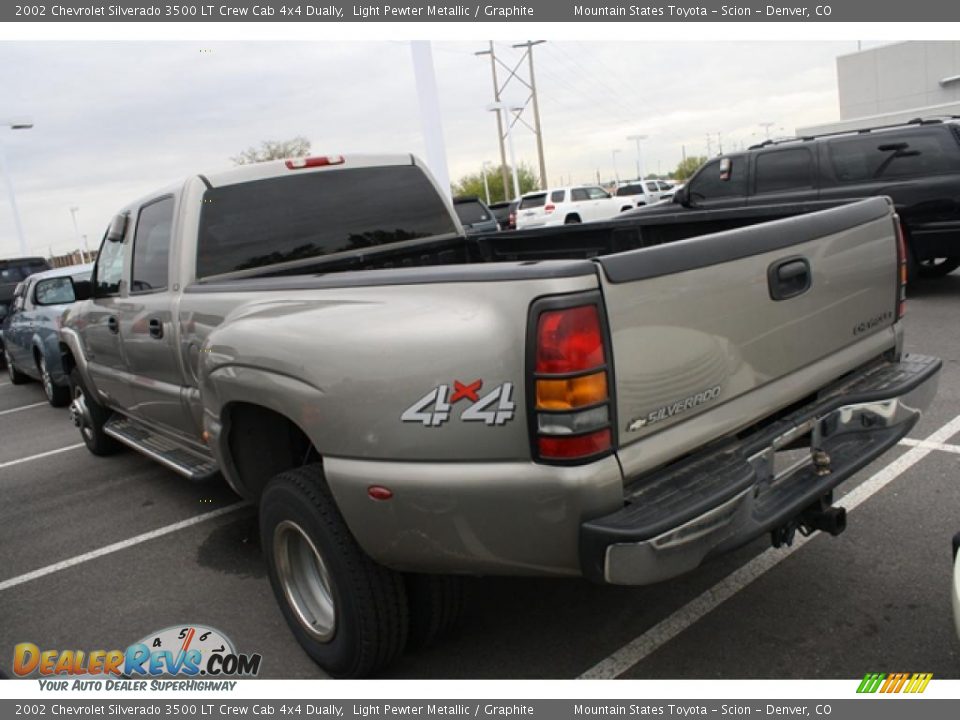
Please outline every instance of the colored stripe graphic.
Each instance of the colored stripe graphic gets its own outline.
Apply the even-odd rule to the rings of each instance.
[[[932,673],[866,673],[857,689],[857,693],[878,693],[886,694],[905,693],[916,694],[923,693],[933,676]]]

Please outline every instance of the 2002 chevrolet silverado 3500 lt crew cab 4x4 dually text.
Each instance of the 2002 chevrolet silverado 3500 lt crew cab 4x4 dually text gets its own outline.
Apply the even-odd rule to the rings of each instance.
[[[330,157],[270,162],[192,178],[126,207],[109,225],[90,285],[76,284],[79,298],[61,328],[62,351],[73,382],[71,413],[92,453],[105,454],[125,443],[194,480],[220,472],[237,492],[258,504],[262,547],[276,597],[298,641],[325,670],[341,678],[369,674],[413,644],[425,644],[453,622],[461,595],[457,574],[577,576],[611,584],[638,585],[670,578],[766,532],[787,544],[797,529],[841,532],[844,511],[832,506],[832,489],[905,436],[935,392],[940,360],[901,353],[905,257],[896,217],[885,197],[820,209],[776,207],[772,222],[758,208],[465,237],[447,200],[413,157]],[[782,467],[785,452],[799,449],[808,460]]]

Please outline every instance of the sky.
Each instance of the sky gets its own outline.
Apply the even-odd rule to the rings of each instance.
[[[407,42],[7,42],[0,42],[0,86],[3,98],[0,120],[31,119],[32,130],[0,129],[0,138],[30,254],[62,254],[79,246],[70,208],[76,208],[79,231],[95,249],[114,211],[143,195],[192,175],[231,167],[231,157],[264,140],[307,136],[315,154],[402,152],[425,156],[410,48]],[[534,49],[548,183],[557,185],[635,176],[637,149],[629,135],[647,135],[641,147],[644,172],[669,173],[685,154],[705,155],[709,133],[711,151],[735,149],[766,137],[760,123],[773,122],[772,134],[792,134],[795,128],[839,119],[835,59],[856,50],[856,42],[548,42]],[[499,162],[495,116],[485,108],[494,100],[489,57],[475,55],[486,42],[432,42],[432,48],[450,179],[479,171],[483,161]],[[19,254],[10,201],[0,193],[0,258]],[[518,161],[537,168],[535,136],[519,124],[513,133]],[[511,68],[522,56],[506,39],[495,43],[497,55]],[[515,80],[503,92],[504,101],[522,104],[528,94]]]

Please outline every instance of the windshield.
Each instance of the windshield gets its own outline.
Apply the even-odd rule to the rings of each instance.
[[[362,168],[291,175],[209,189],[204,195],[198,242],[197,277],[203,277],[347,251],[376,247],[418,238],[456,233],[456,228],[440,195],[420,168],[411,165]]]
[[[472,225],[477,223],[489,221],[491,217],[484,206],[478,201],[454,202],[454,209],[461,223],[465,225]]]
[[[29,261],[21,263],[10,264],[0,267],[0,284],[16,283],[35,273],[48,270],[49,266],[45,262],[39,261]]]
[[[522,197],[519,205],[519,209],[526,209],[530,208],[543,207],[546,201],[546,194],[544,193]]]

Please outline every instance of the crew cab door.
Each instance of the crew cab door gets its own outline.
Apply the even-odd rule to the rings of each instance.
[[[126,367],[133,384],[133,403],[130,407],[130,414],[151,424],[196,438],[196,427],[182,401],[183,375],[179,355],[179,334],[174,312],[176,297],[170,282],[171,246],[177,204],[174,195],[166,195],[149,200],[137,209],[134,221],[128,299],[120,319],[120,332],[126,358]]]
[[[119,319],[124,307],[124,270],[126,263],[126,252],[132,233],[128,217],[125,213],[116,217],[104,237],[91,278],[92,297],[83,314],[83,322],[76,327],[83,344],[89,371],[94,384],[108,405],[120,408],[127,408],[133,400],[132,388],[125,370],[125,361],[120,335]]]

